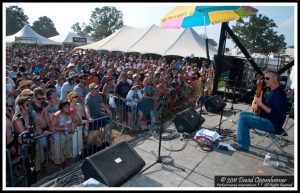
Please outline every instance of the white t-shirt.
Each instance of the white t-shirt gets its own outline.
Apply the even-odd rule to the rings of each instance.
[[[61,92],[61,96],[60,100],[63,101],[67,101],[67,97],[69,92],[73,91],[74,87],[74,85],[72,85],[68,82],[65,82],[62,87]]]
[[[126,97],[127,98],[125,99],[130,101],[127,101],[127,105],[132,106],[133,104],[137,104],[137,103],[133,101],[136,99],[142,99],[143,97],[141,90],[140,89],[135,92],[134,90],[130,90],[127,95]]]

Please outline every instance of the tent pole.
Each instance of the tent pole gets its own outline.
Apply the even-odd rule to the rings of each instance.
[[[208,39],[207,36],[205,40],[206,42],[206,47],[207,59],[210,60],[209,51]]]

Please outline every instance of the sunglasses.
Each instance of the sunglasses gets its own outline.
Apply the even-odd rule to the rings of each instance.
[[[43,98],[37,98],[37,100],[41,101],[46,99],[42,97]]]
[[[270,80],[270,77],[266,77],[263,79],[267,80]]]
[[[78,96],[73,96],[75,97],[71,97],[74,98],[78,98]]]

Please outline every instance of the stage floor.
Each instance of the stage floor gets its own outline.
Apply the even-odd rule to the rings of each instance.
[[[211,151],[204,151],[193,139],[194,132],[191,136],[184,136],[181,134],[169,140],[165,137],[161,144],[161,155],[166,164],[157,163],[145,171],[131,178],[119,188],[105,187],[106,186],[91,187],[87,190],[101,189],[133,189],[148,190],[152,189],[157,190],[183,190],[223,189],[220,187],[216,187],[217,180],[216,176],[260,176],[283,176],[294,177],[298,174],[295,170],[297,162],[294,161],[296,157],[295,147],[294,126],[294,119],[289,119],[286,127],[292,127],[289,131],[289,135],[285,138],[289,140],[284,145],[283,149],[286,153],[286,155],[281,152],[274,144],[269,148],[269,152],[275,155],[274,161],[281,161],[285,163],[286,167],[282,168],[274,167],[267,167],[264,163],[265,152],[258,154],[262,149],[262,146],[256,146],[255,144],[261,136],[262,132],[257,133],[253,131],[250,132],[251,146],[249,152],[233,151],[227,151],[221,150],[215,145]],[[159,141],[150,131],[140,134],[128,142],[143,159],[146,164],[141,171],[156,162],[158,153]],[[233,105],[233,110],[231,110],[232,104],[228,102],[224,110],[222,123],[220,128],[223,134],[222,141],[226,143],[233,143],[236,137],[238,112],[243,111],[249,111],[250,105],[239,103]],[[203,106],[202,116],[206,119],[199,129],[203,128],[218,132],[220,118],[219,114],[206,113]],[[38,187],[56,187],[57,183],[52,182],[62,174],[56,174],[49,178],[34,185]],[[82,162],[67,169],[70,171],[75,171],[79,172]],[[164,124],[168,126],[163,131],[171,130],[176,131],[174,124],[172,122]],[[74,188],[74,190],[78,190],[82,188],[73,184],[69,189]],[[271,140],[266,138],[263,142],[267,143]],[[86,191],[88,187],[83,187]],[[201,111],[198,107],[197,112]],[[170,165],[172,162],[174,166]],[[261,190],[265,188],[258,188]],[[81,183],[83,178],[81,177]]]

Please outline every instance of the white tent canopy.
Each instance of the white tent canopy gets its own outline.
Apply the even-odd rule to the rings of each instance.
[[[85,37],[80,36],[73,32],[70,32],[66,34],[61,34],[50,38],[48,39],[55,41],[65,44],[76,44],[83,45],[81,44],[85,42],[80,42],[80,40],[84,40],[85,38]],[[93,41],[88,38],[87,37],[86,39],[86,43],[90,44],[88,43],[92,43],[95,41]],[[73,38],[77,38],[77,42],[76,39]]]
[[[9,36],[6,37],[6,43],[9,44],[18,43],[18,42],[23,43],[30,43],[40,45],[61,45],[61,43],[51,40],[38,34],[33,30],[32,30],[30,26],[26,24],[20,31],[13,35]],[[16,41],[14,40],[17,40],[17,42]]]
[[[164,29],[159,27],[155,25],[151,25],[153,26],[142,28],[135,28],[127,26],[123,26],[120,30],[109,36],[104,39],[94,43],[83,46],[76,47],[75,49],[88,49],[103,50],[112,51],[133,52],[137,52],[143,54],[151,53],[154,54],[158,54],[163,56],[170,55],[176,55],[184,57],[192,56],[197,57],[202,57],[206,58],[206,46],[205,41],[195,30],[191,28],[183,29]],[[210,56],[217,54],[217,49],[209,45],[209,52]]]

